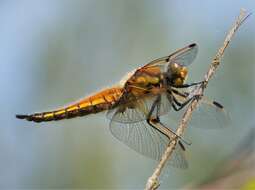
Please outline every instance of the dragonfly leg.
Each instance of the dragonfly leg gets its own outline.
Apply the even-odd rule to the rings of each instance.
[[[147,120],[151,118],[153,113],[153,112],[157,106],[157,117],[159,117],[158,114],[159,110],[158,112],[159,108],[158,107],[160,106],[161,96],[159,96],[161,95],[157,96],[156,100],[154,101],[151,107],[147,117]]]
[[[147,120],[147,123],[155,129],[169,138],[169,140],[172,140],[173,138],[171,134],[172,134],[176,137],[177,137],[186,144],[189,145],[191,145],[191,142],[189,142],[184,139],[180,136],[176,134],[173,130],[167,127],[161,122],[159,117],[157,118]],[[184,145],[179,143],[182,149],[185,150],[185,149]]]
[[[178,88],[187,88],[193,86],[200,85],[198,84],[202,84],[205,82],[203,81],[199,81],[201,82],[197,82],[189,84],[175,85],[173,85],[173,87]]]
[[[170,141],[171,139],[170,135],[168,135],[166,131],[166,127],[162,125],[163,126],[156,125],[159,124],[160,120],[159,116],[157,113],[156,118],[151,116],[153,115],[152,114],[155,109],[155,108],[160,106],[160,99],[161,101],[160,94],[155,101],[153,103],[151,107],[146,120],[148,124],[149,125],[161,133],[169,138]]]
[[[185,101],[186,102],[180,103],[173,95],[173,100],[172,105],[175,111],[179,111],[189,103],[191,103],[189,102],[195,98],[196,97],[192,97]],[[176,105],[180,106],[177,108]]]
[[[162,134],[168,137],[170,141],[173,138],[171,134],[172,134],[179,138],[186,144],[191,145],[191,143],[184,140],[181,136],[177,135],[174,131],[164,125],[160,120],[159,114],[160,104],[161,98],[159,95],[158,97],[154,102],[148,115],[146,120],[149,125],[158,131]],[[156,118],[152,117],[152,114],[155,108],[157,108],[157,113]],[[180,145],[182,149],[186,150],[185,149],[184,146],[182,146]]]
[[[167,97],[172,106],[175,111],[179,111],[184,107],[192,100],[195,98],[197,98],[197,96],[194,96],[183,102],[181,102],[178,100],[176,98],[173,94],[171,90],[166,91],[168,92]],[[173,91],[176,93],[177,92],[181,94],[181,96],[185,96],[186,95],[179,92],[177,90]],[[180,107],[177,107],[178,106]]]
[[[167,89],[168,94],[167,92],[167,98],[170,103],[175,111],[178,111],[178,107],[174,104],[174,99],[173,101],[174,97],[169,89],[168,91]],[[177,105],[180,104],[182,104],[177,101],[178,102]]]
[[[182,97],[183,98],[184,98],[188,97],[190,93],[188,92],[181,92],[175,89],[171,88],[170,90],[167,90],[167,92],[172,94],[173,93],[174,93]]]
[[[218,108],[218,109],[222,109],[220,110],[224,109],[224,106],[220,103],[216,101],[212,100],[209,100],[207,97],[203,96],[202,98],[202,102]],[[172,89],[166,91],[169,93],[173,95],[173,97],[175,93],[176,94],[182,97],[183,98],[187,98],[190,94],[187,92],[180,92],[177,90],[172,88]],[[201,98],[201,96],[199,95],[195,96],[197,95],[193,95],[197,98]],[[177,105],[179,105],[178,102]]]

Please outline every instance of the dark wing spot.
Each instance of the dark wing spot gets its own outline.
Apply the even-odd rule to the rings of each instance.
[[[219,103],[215,101],[213,101],[213,104],[219,108],[222,109],[224,108],[223,105],[222,105]]]
[[[194,47],[198,44],[195,43],[193,43],[189,45],[190,48]]]

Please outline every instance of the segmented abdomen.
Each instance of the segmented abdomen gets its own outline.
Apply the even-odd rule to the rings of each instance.
[[[64,108],[55,110],[53,111],[38,113],[33,114],[29,115],[16,115],[17,118],[21,119],[25,119],[29,121],[40,122],[65,119],[74,118],[74,117],[87,115],[93,113],[97,113],[102,111],[107,110],[119,99],[123,92],[122,88],[115,87],[113,88],[107,89],[97,93],[96,94],[83,99],[78,102],[75,103]]]

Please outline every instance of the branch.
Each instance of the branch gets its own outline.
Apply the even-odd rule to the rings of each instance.
[[[228,33],[223,43],[223,44],[219,49],[217,53],[212,61],[208,71],[207,72],[204,77],[204,83],[199,86],[194,90],[194,94],[198,95],[202,98],[204,91],[208,84],[208,82],[213,76],[220,63],[226,48],[227,48],[232,38],[237,31],[241,25],[251,14],[247,14],[245,10],[241,9],[240,13],[233,26],[229,32]],[[146,190],[150,190],[157,189],[158,188],[160,184],[159,185],[158,179],[166,163],[170,158],[172,154],[179,139],[174,134],[173,139],[174,140],[171,140],[166,148],[166,149],[162,156],[160,161],[154,171],[152,175],[148,180],[145,188]],[[187,127],[188,122],[191,118],[192,114],[193,111],[198,107],[200,99],[194,98],[183,115],[180,123],[176,131],[176,135],[181,136],[183,136],[184,132],[184,131]]]

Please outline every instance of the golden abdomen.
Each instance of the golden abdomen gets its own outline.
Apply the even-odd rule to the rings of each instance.
[[[61,109],[58,109],[53,111],[38,113],[33,114],[29,115],[17,115],[16,117],[20,119],[25,119],[29,121],[41,122],[46,121],[58,120],[72,118],[74,117],[87,115],[92,113],[96,113],[110,109],[113,104],[120,98],[123,92],[123,88],[113,87],[115,88],[110,88],[99,92],[91,96],[85,98],[75,103]]]

